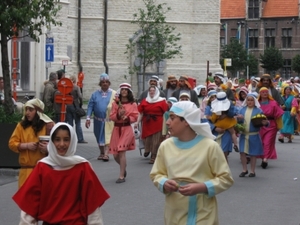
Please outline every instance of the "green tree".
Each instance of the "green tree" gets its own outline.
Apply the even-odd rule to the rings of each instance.
[[[18,37],[21,30],[25,30],[28,32],[27,36],[32,37],[35,41],[39,42],[39,37],[43,32],[43,27],[49,27],[52,25],[61,25],[61,23],[56,20],[56,15],[60,8],[58,4],[59,0],[30,0],[32,1],[24,0],[1,0],[0,7],[0,28],[1,38],[0,42],[1,46],[2,68],[3,79],[5,84],[4,89],[5,102],[4,103],[4,109],[6,113],[11,114],[14,112],[14,108],[12,99],[12,95],[10,74],[10,70],[8,52],[8,41],[13,39],[14,37]]]
[[[240,42],[236,38],[232,38],[229,44],[222,47],[220,63],[221,64],[223,69],[224,69],[224,59],[227,58],[231,58],[231,65],[230,67],[226,67],[226,70],[230,71],[233,76],[234,74],[234,77],[238,70],[239,71],[243,70],[244,71],[247,66],[247,52],[244,47],[242,43],[238,43]]]
[[[260,54],[260,61],[262,65],[262,68],[266,69],[267,73],[273,74],[274,75],[277,70],[283,67],[283,64],[284,60],[282,54],[279,49],[278,49],[274,47],[270,47],[266,49],[265,48],[264,54]]]
[[[300,70],[300,54],[297,54],[292,60],[292,70],[293,70],[298,73],[299,76]]]
[[[250,54],[248,56],[248,61],[247,65],[248,63],[249,73],[249,77],[252,76],[257,76],[258,74],[258,70],[259,62],[257,58],[254,56],[256,55]]]
[[[146,8],[145,9],[139,8],[137,13],[133,14],[133,19],[132,23],[138,25],[139,29],[138,31],[134,33],[134,37],[138,40],[130,39],[128,44],[126,46],[127,50],[124,54],[130,54],[129,57],[137,51],[136,56],[141,61],[140,65],[136,65],[130,69],[130,74],[139,71],[143,74],[143,87],[144,85],[145,73],[148,66],[150,66],[156,63],[157,67],[157,72],[159,72],[159,64],[162,60],[171,59],[182,55],[181,50],[181,45],[178,44],[181,38],[180,33],[174,34],[176,28],[166,23],[166,15],[171,9],[166,3],[156,4],[155,0],[143,0]]]

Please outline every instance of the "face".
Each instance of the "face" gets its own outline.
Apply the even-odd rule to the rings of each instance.
[[[25,115],[28,121],[32,121],[33,120],[35,116],[37,111],[35,110],[37,109],[32,108],[27,106],[26,108],[25,106]]]
[[[263,87],[267,87],[267,89],[270,85],[270,80],[268,78],[264,78],[263,80],[262,78],[262,83]]]
[[[176,89],[177,85],[177,81],[175,80],[169,82],[170,84],[170,88],[172,89]]]
[[[150,82],[150,86],[153,86],[151,85],[156,86],[157,86],[157,81],[155,80],[150,80],[149,84]]]
[[[202,96],[206,96],[206,89],[204,88],[202,88],[200,92],[201,97]]]
[[[239,87],[241,87],[245,86],[245,83],[239,83]]]
[[[291,93],[291,89],[290,88],[286,88],[284,92],[285,92],[285,95],[290,95]]]
[[[214,80],[215,83],[218,87],[221,83],[222,85],[222,82],[220,78],[216,76],[215,75]]]
[[[241,98],[244,99],[246,98],[247,94],[244,92],[242,91],[239,93]]]
[[[53,142],[56,148],[57,152],[58,155],[63,156],[65,155],[70,145],[70,141],[71,141],[69,133],[67,130],[60,129],[58,128],[60,130],[58,130],[54,139]]]
[[[247,105],[249,108],[253,108],[255,106],[255,102],[254,97],[248,96],[247,99]]]
[[[103,91],[109,90],[108,89],[110,85],[110,81],[108,80],[103,80],[100,82],[100,86]]]
[[[209,99],[211,103],[213,101],[216,99],[216,95],[212,95],[212,97],[211,95]]]
[[[185,80],[183,79],[179,79],[179,85],[181,88],[185,87],[186,83],[185,85]]]
[[[269,92],[266,90],[262,91],[261,90],[260,95],[262,99],[267,99],[269,95]]]
[[[122,88],[120,92],[121,96],[123,97],[127,97],[128,95],[128,89],[124,88]]]
[[[184,134],[184,128],[188,126],[187,122],[184,120],[182,121],[178,116],[171,112],[169,118],[166,123],[166,124],[168,127],[169,133],[170,131],[171,136],[178,137],[179,137]]]
[[[155,95],[156,89],[154,88],[150,88],[149,90],[149,94],[152,99]]]
[[[256,83],[257,84],[254,80],[251,81],[252,87],[256,87]]]

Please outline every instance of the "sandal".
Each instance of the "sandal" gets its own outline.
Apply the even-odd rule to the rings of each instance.
[[[108,155],[104,155],[102,160],[106,162],[109,161],[109,156]]]
[[[150,158],[149,164],[154,164],[156,157],[156,155],[151,155],[151,160]]]
[[[103,160],[104,154],[100,154],[98,158],[96,159],[99,160]]]
[[[250,172],[249,177],[255,177],[257,175],[255,173],[251,173]]]
[[[282,143],[284,143],[284,138],[278,138],[278,141]]]
[[[239,149],[237,145],[233,145],[235,146],[233,147],[235,151],[235,152],[239,152]]]
[[[241,172],[239,176],[240,177],[245,177],[246,174],[247,176],[248,172],[248,171],[244,172]]]
[[[144,152],[144,157],[148,157],[150,153],[151,152]]]

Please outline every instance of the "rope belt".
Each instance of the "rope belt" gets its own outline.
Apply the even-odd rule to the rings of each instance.
[[[164,115],[150,114],[146,114],[144,115],[146,118],[147,123],[150,119],[153,119],[155,122],[157,120],[157,116],[162,116]]]
[[[129,122],[125,122],[123,123],[114,123],[114,126],[120,128],[118,129],[119,137],[121,136],[121,128],[126,126],[130,126],[130,123]]]

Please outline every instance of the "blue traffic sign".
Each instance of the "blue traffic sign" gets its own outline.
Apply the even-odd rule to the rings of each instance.
[[[54,42],[54,38],[46,38],[46,44],[53,44]]]
[[[46,44],[45,49],[45,58],[46,62],[53,62],[54,60],[54,45],[52,44]]]

